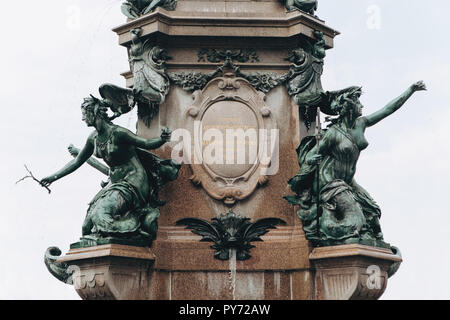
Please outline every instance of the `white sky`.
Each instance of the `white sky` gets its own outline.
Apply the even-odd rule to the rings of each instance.
[[[98,190],[102,175],[87,166],[53,185],[51,196],[31,181],[15,185],[15,181],[25,175],[24,163],[39,177],[50,174],[71,159],[65,148],[71,143],[81,147],[90,131],[81,121],[80,103],[89,93],[97,94],[98,85],[105,82],[125,84],[120,74],[128,69],[126,50],[118,45],[118,39],[111,29],[125,21],[119,9],[121,0],[45,0],[41,1],[4,1],[0,15],[3,44],[0,53],[0,69],[3,73],[0,90],[3,119],[0,123],[0,149],[2,153],[0,196],[2,202],[0,244],[0,299],[79,299],[74,289],[59,282],[48,273],[43,262],[43,255],[47,247],[57,245],[66,253],[70,244],[79,238],[87,204]],[[450,133],[447,123],[450,118],[449,97],[450,51],[448,14],[450,7],[449,0],[433,0],[433,4],[424,5],[423,0],[319,0],[318,16],[343,34],[336,38],[335,49],[328,51],[323,79],[324,89],[331,90],[362,84],[365,93],[362,99],[365,113],[371,113],[382,107],[417,80],[424,80],[429,88],[429,92],[416,94],[398,113],[366,132],[371,145],[361,156],[356,180],[369,191],[382,208],[383,216],[381,221],[386,240],[402,249],[404,262],[397,275],[390,280],[383,299],[450,299],[450,255],[447,245],[450,221],[447,202],[450,176]],[[134,130],[135,116],[126,115],[120,124]],[[79,26],[74,17],[80,12]]]

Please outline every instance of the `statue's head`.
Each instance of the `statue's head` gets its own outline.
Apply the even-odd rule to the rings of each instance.
[[[82,119],[89,127],[95,125],[96,120],[101,119],[109,122],[109,118],[107,112],[108,108],[107,104],[91,95],[89,98],[85,98],[81,106],[82,112]]]
[[[159,63],[164,62],[170,59],[170,58],[166,49],[164,49],[158,46],[156,46],[152,48],[152,52],[151,53],[153,61]]]
[[[297,48],[299,49],[295,49],[290,52],[289,55],[285,60],[295,64],[299,65],[304,63],[306,59],[306,52],[301,48]]]
[[[130,32],[132,40],[134,41],[138,40],[141,36],[143,31],[142,28],[135,28],[130,31]]]
[[[339,117],[344,117],[350,114],[354,116],[358,117],[362,115],[362,110],[363,106],[359,100],[362,94],[362,87],[358,87],[354,86],[356,87],[351,87],[344,92],[339,95],[332,101],[331,105],[331,109],[335,115],[339,115]]]

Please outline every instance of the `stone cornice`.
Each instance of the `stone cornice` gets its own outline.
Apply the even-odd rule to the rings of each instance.
[[[131,40],[129,32],[131,29],[139,27],[143,29],[143,36],[160,33],[171,36],[200,37],[213,35],[223,37],[244,37],[267,38],[289,38],[300,34],[314,39],[313,33],[314,29],[323,32],[325,37],[327,47],[333,47],[333,39],[339,32],[327,26],[319,19],[301,12],[291,12],[282,17],[278,16],[273,17],[267,16],[253,16],[247,17],[227,15],[228,16],[200,15],[181,15],[159,9],[154,12],[137,19],[128,22],[112,30],[119,35],[119,43],[124,46],[127,46]]]

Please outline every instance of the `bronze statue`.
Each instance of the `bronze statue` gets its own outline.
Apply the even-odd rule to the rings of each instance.
[[[296,10],[299,10],[305,12],[309,14],[314,15],[314,12],[317,10],[318,6],[318,1],[316,0],[281,0],[284,4],[285,5],[288,12]]]
[[[109,175],[109,180],[89,204],[87,215],[83,224],[82,233],[85,239],[95,241],[109,237],[130,240],[138,240],[148,244],[155,238],[157,229],[158,207],[165,204],[158,199],[158,191],[166,182],[176,180],[180,166],[172,160],[163,160],[142,149],[157,149],[170,140],[171,132],[165,127],[160,138],[148,140],[137,136],[125,128],[113,124],[107,114],[108,104],[92,96],[85,99],[82,108],[83,119],[89,127],[94,127],[95,131],[90,135],[83,149],[78,152],[72,146],[70,151],[79,154],[63,168],[55,173],[41,180],[41,184],[47,187],[56,181],[72,173],[86,162],[97,165],[97,169]],[[96,161],[89,161],[92,155],[104,160],[108,167],[99,165]]]
[[[149,13],[158,7],[161,7],[169,11],[175,11],[177,4],[177,0],[128,0],[122,4],[121,10],[124,15],[131,19],[135,19],[141,16]]]
[[[151,120],[159,113],[159,105],[165,101],[165,98],[170,89],[170,80],[166,72],[166,62],[169,58],[166,51],[158,46],[153,46],[149,40],[144,41],[141,37],[142,29],[138,28],[130,31],[132,40],[132,44],[130,48],[130,64],[134,80],[134,85],[132,90],[119,87],[112,84],[105,84],[101,86],[99,90],[102,97],[108,102],[110,107],[115,113],[115,117],[119,116],[124,113],[129,112],[137,103],[139,119],[140,117],[148,127]]]
[[[286,86],[289,94],[294,100],[299,107],[302,117],[308,129],[313,121],[317,107],[322,102],[324,93],[321,81],[321,77],[323,72],[324,60],[326,56],[325,40],[322,32],[316,31],[313,33],[317,41],[313,44],[308,41],[303,41],[303,46],[290,52],[289,56],[285,59],[291,63],[289,71],[286,78],[287,81]]]
[[[383,236],[379,222],[381,211],[379,207],[366,190],[359,186],[354,179],[358,159],[361,152],[369,146],[364,134],[366,129],[373,126],[399,109],[417,91],[427,90],[424,82],[417,82],[399,97],[395,99],[384,108],[368,116],[362,116],[362,106],[359,99],[362,92],[360,87],[353,87],[336,92],[326,93],[330,100],[329,112],[333,113],[336,117],[328,120],[332,122],[318,143],[314,136],[309,136],[303,139],[297,150],[300,169],[299,173],[288,182],[296,196],[285,197],[292,204],[300,206],[298,214],[303,223],[303,227],[307,238],[316,245],[323,246],[353,243],[361,243],[374,246],[389,246],[383,242]]]

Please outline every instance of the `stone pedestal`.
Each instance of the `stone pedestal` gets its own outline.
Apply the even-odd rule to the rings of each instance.
[[[162,227],[159,232],[159,238],[150,249],[113,244],[87,248],[71,249],[66,255],[55,262],[67,266],[67,273],[72,274],[72,282],[79,296],[87,300],[103,300],[107,299],[128,300],[134,299],[147,300],[308,300],[313,298],[313,278],[309,269],[308,257],[309,247],[304,247],[303,235],[299,228],[283,227],[273,231],[267,236],[263,237],[264,241],[252,251],[252,259],[238,262],[233,254],[228,262],[214,259],[210,243],[198,242],[201,238],[186,230],[174,227]]]
[[[66,263],[69,267],[68,271],[72,274],[72,281],[75,288],[80,297],[85,300],[141,300],[148,299],[148,290],[152,268],[155,258],[150,249],[146,248],[117,245],[113,244],[87,248],[75,249],[71,249],[66,256],[58,259],[57,263]]]
[[[179,0],[175,12],[158,8],[153,12],[115,28],[121,45],[130,49],[131,41],[130,29],[142,28],[142,37],[165,49],[171,58],[166,64],[169,77],[173,79],[183,73],[208,75],[224,65],[226,52],[251,54],[245,58],[230,58],[235,66],[246,74],[261,73],[266,75],[267,87],[254,86],[229,69],[200,86],[196,84],[189,89],[172,80],[169,93],[159,109],[159,114],[149,123],[138,120],[137,134],[148,139],[158,136],[162,127],[188,130],[195,136],[192,123],[195,119],[205,121],[205,126],[215,125],[219,128],[254,127],[260,129],[279,129],[278,169],[275,173],[264,175],[259,168],[238,166],[217,168],[201,165],[183,164],[178,180],[161,189],[160,197],[168,203],[161,209],[158,236],[152,247],[156,257],[149,292],[149,299],[314,299],[313,273],[309,258],[311,248],[305,237],[295,209],[282,198],[289,193],[287,181],[298,172],[296,149],[302,138],[314,132],[314,126],[307,127],[283,81],[271,86],[269,78],[287,75],[292,65],[288,58],[291,51],[303,47],[307,52],[316,41],[314,31],[322,31],[326,49],[333,48],[333,38],[339,33],[326,25],[323,20],[299,11],[288,12],[279,0],[248,1],[244,0]],[[251,259],[244,261],[222,261],[215,259],[211,243],[200,243],[201,238],[182,227],[176,227],[176,222],[185,218],[196,218],[208,221],[229,210],[255,221],[266,218],[277,218],[286,222],[286,226],[270,231],[252,250]],[[155,152],[163,158],[170,157],[175,142]],[[132,87],[134,82],[132,72],[124,72],[127,86]],[[203,141],[194,141],[198,145],[203,145]]]
[[[245,261],[237,261],[233,257],[228,261],[221,261],[214,258],[211,243],[199,242],[201,237],[194,235],[190,231],[174,227],[164,227],[160,229],[159,236],[152,249],[156,256],[153,277],[154,281],[150,288],[151,299],[176,300],[190,299],[200,300],[308,300],[313,298],[313,278],[311,274],[308,256],[310,249],[300,228],[288,227],[280,227],[263,237],[263,242],[257,243],[255,248],[251,250],[252,258]]]
[[[346,245],[342,246],[319,248],[314,249],[310,257],[312,263],[316,270],[315,281],[315,299],[322,300],[375,300],[380,298],[384,292],[386,288],[388,280],[388,270],[395,263],[399,263],[403,260],[398,256],[393,254],[391,250],[358,245]]]
[[[114,244],[80,249],[72,249],[56,262],[67,264],[75,288],[80,297],[86,300],[283,300],[372,300],[380,298],[387,286],[389,268],[394,264],[401,263],[402,259],[389,250],[359,245],[349,245],[314,249],[309,257],[316,272],[303,264],[305,260],[301,253],[309,252],[309,248],[298,246],[298,237],[302,236],[298,229],[284,227],[271,233],[253,253],[256,258],[246,261],[236,261],[234,256],[228,261],[214,260],[211,256],[211,250],[207,243],[198,243],[198,237],[185,230],[170,228],[160,231],[164,238],[155,242],[154,249],[159,258],[148,248],[134,247]]]

